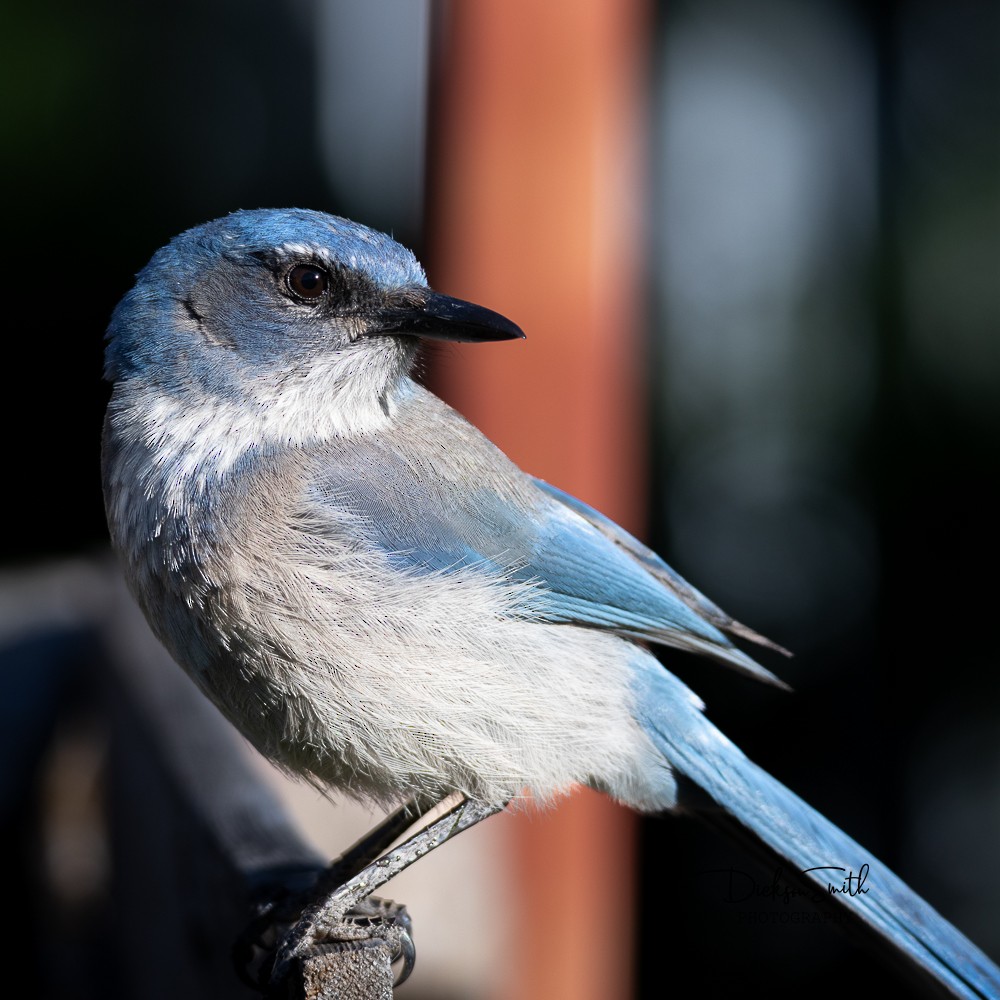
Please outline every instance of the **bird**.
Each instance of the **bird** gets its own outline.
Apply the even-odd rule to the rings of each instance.
[[[102,480],[109,535],[132,593],[163,646],[246,739],[276,766],[321,788],[397,811],[330,875],[325,896],[312,900],[276,950],[275,978],[331,924],[344,923],[386,879],[455,834],[528,797],[547,805],[577,786],[589,786],[643,813],[687,812],[722,824],[782,860],[816,895],[829,896],[864,936],[929,989],[959,997],[1000,997],[1000,969],[891,871],[739,750],[708,718],[700,698],[668,668],[670,655],[690,652],[780,688],[780,679],[740,647],[781,648],[730,617],[638,539],[585,503],[525,471],[414,377],[422,341],[495,342],[524,338],[521,328],[498,312],[432,290],[416,256],[390,236],[345,218],[309,209],[241,209],[183,232],[156,252],[114,310],[106,335],[104,377],[113,384],[102,433]],[[867,857],[865,892],[830,894],[831,873],[852,871]],[[389,845],[438,802],[447,809],[394,850]]]

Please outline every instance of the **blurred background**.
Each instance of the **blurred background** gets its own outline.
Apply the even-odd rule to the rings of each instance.
[[[238,208],[299,205],[341,214],[392,233],[421,257],[433,286],[504,312],[528,332],[525,344],[437,347],[426,356],[425,378],[523,465],[622,521],[730,613],[796,653],[764,660],[796,689],[788,696],[682,656],[664,658],[706,700],[710,716],[753,757],[889,864],[994,958],[1000,960],[1000,682],[994,636],[996,479],[1000,421],[1000,5],[983,1],[729,0],[476,0],[222,0],[152,4],[6,4],[2,36],[8,357],[6,533],[0,594],[5,696],[1,804],[10,866],[45,872],[54,903],[70,914],[48,933],[72,935],[113,906],[100,834],[101,731],[70,710],[86,694],[28,654],[51,616],[82,614],[99,596],[86,581],[107,554],[99,475],[103,334],[111,310],[154,250],[183,229]],[[704,997],[752,986],[775,996],[883,995],[896,980],[812,911],[763,897],[735,902],[718,873],[739,870],[763,886],[771,878],[737,847],[682,819],[638,819],[586,792],[551,813],[498,818],[426,860],[427,875],[390,889],[415,915],[419,962],[404,998],[654,997],[691,976]],[[373,817],[272,778],[325,854],[340,851]],[[27,735],[17,722],[60,684],[60,707]],[[66,974],[59,995],[116,996],[112,976],[94,989]],[[43,838],[26,844],[22,826],[26,809],[44,812]],[[31,904],[4,915],[23,922]]]

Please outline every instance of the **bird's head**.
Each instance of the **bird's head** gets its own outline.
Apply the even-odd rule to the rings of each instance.
[[[313,399],[319,389],[348,388],[351,400],[384,397],[412,365],[417,337],[478,342],[523,337],[521,330],[496,312],[431,291],[416,257],[390,237],[350,221],[314,211],[292,209],[241,211],[186,231],[156,253],[116,309],[109,326],[104,375],[112,381],[137,383],[180,398],[189,393],[260,406],[309,382]]]

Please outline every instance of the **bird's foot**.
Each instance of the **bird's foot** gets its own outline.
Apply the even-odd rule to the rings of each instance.
[[[415,948],[412,935],[412,920],[405,906],[390,900],[373,897],[367,897],[336,921],[328,925],[316,924],[313,929],[313,943],[318,944],[383,941],[389,946],[391,964],[402,963],[395,979],[395,986],[399,985],[409,977],[415,963]]]
[[[302,909],[303,897],[297,894],[286,894],[263,903],[233,950],[239,976],[251,987],[268,996],[280,995],[288,962],[278,964],[281,974],[275,977],[276,958],[294,955],[302,959],[310,953],[321,952],[326,955],[382,946],[387,949],[391,966],[401,963],[396,973],[394,985],[398,986],[408,978],[415,964],[415,949],[412,933],[412,920],[404,905],[375,897],[367,897],[347,912],[324,919],[317,914],[315,908]]]
[[[414,952],[408,917],[402,907],[371,898],[372,893],[428,852],[469,827],[502,809],[505,803],[492,804],[463,797],[438,819],[429,820],[406,840],[379,856],[379,852],[414,824],[409,806],[399,810],[328,868],[309,891],[307,905],[294,908],[294,922],[282,921],[281,916],[291,908],[280,900],[273,904],[272,924],[284,923],[285,932],[277,939],[266,987],[272,994],[279,990],[293,968],[304,961],[320,947],[328,950],[330,941],[342,941],[348,948],[352,942],[385,941],[393,948],[393,961],[402,960],[403,966],[397,982],[403,982],[414,965]],[[416,806],[413,811],[419,817],[422,811]]]

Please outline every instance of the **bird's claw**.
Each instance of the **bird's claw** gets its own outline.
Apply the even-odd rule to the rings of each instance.
[[[343,918],[330,926],[317,928],[314,940],[318,943],[345,943],[377,939],[384,941],[391,949],[390,962],[394,965],[401,960],[402,966],[396,976],[393,986],[399,986],[410,976],[415,964],[416,953],[412,933],[412,920],[404,905],[376,897],[368,897],[345,914]]]
[[[386,899],[367,897],[342,916],[325,925],[321,923],[311,928],[306,936],[309,949],[320,945],[325,950],[349,949],[385,943],[390,953],[390,965],[402,963],[395,977],[394,986],[399,986],[408,979],[415,965],[416,952],[412,932],[412,920],[405,906]],[[279,984],[273,974],[275,956],[282,956],[302,917],[294,903],[295,896],[283,896],[268,901],[259,906],[257,916],[252,920],[238,940],[233,953],[237,971],[242,981],[257,991],[270,995]]]
[[[400,934],[399,947],[390,960],[393,965],[402,960],[402,966],[394,979],[394,987],[398,987],[408,979],[415,965],[416,954],[413,939],[409,931],[403,930]]]
[[[346,915],[348,919],[356,919],[359,923],[366,920],[369,926],[383,928],[385,932],[380,936],[394,947],[390,961],[394,965],[402,960],[402,966],[396,977],[394,985],[399,986],[408,979],[415,965],[416,952],[412,934],[412,920],[405,906],[396,902],[376,897],[368,897]]]

